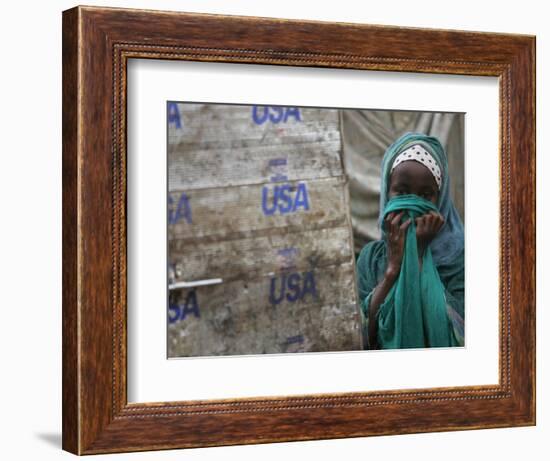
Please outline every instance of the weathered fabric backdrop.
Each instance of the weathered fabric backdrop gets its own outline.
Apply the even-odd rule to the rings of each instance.
[[[464,115],[455,113],[358,110],[340,110],[344,166],[349,179],[349,186],[355,251],[357,254],[368,241],[381,238],[377,223],[379,212],[380,174],[381,160],[386,149],[393,141],[406,132],[414,131],[437,137],[447,151],[451,181],[450,185],[452,198],[464,223]]]

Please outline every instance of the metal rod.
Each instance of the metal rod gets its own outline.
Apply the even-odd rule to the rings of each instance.
[[[190,288],[200,286],[210,285],[223,283],[223,279],[219,278],[214,278],[212,279],[207,279],[188,282],[183,281],[174,283],[169,285],[169,290],[172,290],[184,288]]]

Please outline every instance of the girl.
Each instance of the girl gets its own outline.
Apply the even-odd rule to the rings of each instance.
[[[364,323],[365,347],[372,349],[385,349],[464,346],[464,238],[463,225],[449,195],[449,176],[445,151],[437,139],[423,134],[407,133],[394,142],[385,152],[382,162],[379,223],[383,239],[368,243],[362,250],[357,261],[358,286]]]

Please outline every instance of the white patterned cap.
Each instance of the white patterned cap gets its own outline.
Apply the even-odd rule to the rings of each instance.
[[[396,167],[403,162],[410,160],[413,160],[421,163],[428,168],[435,180],[439,189],[441,189],[441,185],[442,181],[440,168],[433,156],[420,144],[416,144],[411,146],[398,155],[395,159],[391,168],[390,175]]]

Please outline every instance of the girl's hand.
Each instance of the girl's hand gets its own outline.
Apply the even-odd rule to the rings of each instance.
[[[406,231],[411,222],[411,218],[400,224],[400,220],[404,212],[402,211],[398,213],[390,212],[385,219],[385,224],[388,253],[388,265],[385,274],[391,278],[396,278],[399,274],[403,257]]]
[[[443,217],[434,211],[430,211],[430,212],[416,218],[416,230],[417,244],[419,257],[423,255],[424,252],[430,243],[435,237],[443,225],[445,221]]]

